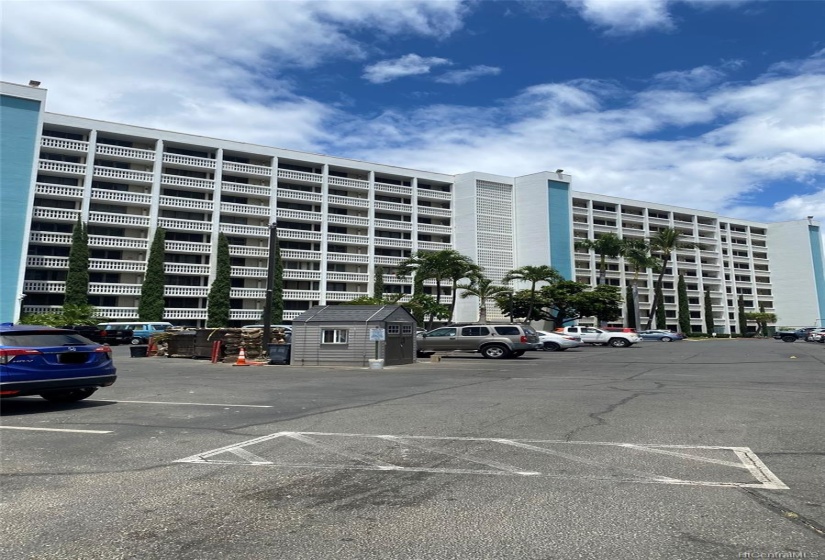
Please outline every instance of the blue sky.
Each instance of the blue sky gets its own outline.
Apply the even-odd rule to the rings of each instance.
[[[0,0],[2,33],[0,79],[21,84],[37,78],[48,91],[48,111],[448,173],[479,171],[513,176],[561,168],[572,175],[574,189],[716,211],[735,217],[772,221],[825,216],[825,2],[721,0],[394,1],[164,2],[56,2]]]

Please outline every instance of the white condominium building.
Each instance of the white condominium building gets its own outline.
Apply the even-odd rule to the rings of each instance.
[[[335,304],[372,293],[375,270],[382,267],[385,293],[412,294],[412,278],[395,276],[397,264],[417,252],[453,248],[471,257],[494,280],[523,265],[552,265],[568,278],[594,284],[599,270],[595,255],[575,251],[575,240],[611,231],[622,237],[647,238],[663,227],[674,227],[703,248],[679,251],[665,278],[664,295],[668,326],[676,327],[676,279],[681,272],[687,281],[692,322],[696,330],[704,330],[703,291],[711,290],[715,326],[721,332],[736,332],[738,294],[743,295],[748,312],[762,307],[777,314],[782,325],[819,325],[825,316],[825,282],[819,224],[811,219],[774,224],[728,219],[713,213],[572,191],[570,176],[557,171],[510,178],[478,172],[450,175],[55,114],[45,112],[46,91],[2,82],[0,92],[0,201],[3,211],[0,281],[0,321],[15,321],[20,314],[52,311],[62,306],[72,228],[79,219],[87,224],[91,252],[89,301],[111,320],[135,320],[149,249],[156,228],[165,229],[166,319],[177,324],[204,325],[207,294],[215,275],[217,240],[221,232],[229,241],[231,261],[231,321],[236,325],[260,321],[264,299],[270,224],[276,223],[284,270],[285,321],[313,305]],[[634,273],[619,258],[608,261],[608,283],[624,287]],[[477,301],[459,299],[455,319],[468,322],[478,317]],[[645,271],[640,280],[643,311],[652,298],[653,274]],[[424,288],[434,294],[434,283],[428,280]],[[448,289],[442,301],[452,299]]]

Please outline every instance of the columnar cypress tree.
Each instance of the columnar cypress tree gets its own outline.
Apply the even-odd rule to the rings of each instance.
[[[704,308],[706,331],[708,335],[712,335],[715,331],[715,328],[710,290],[706,286],[704,294]]]
[[[663,329],[667,328],[666,314],[664,304],[664,300],[662,292],[661,284],[657,284],[655,291],[654,297],[658,299],[659,302],[656,308],[655,316],[656,320],[656,327],[659,329]]]
[[[384,294],[384,281],[383,277],[384,273],[384,268],[380,265],[375,267],[374,273],[373,297],[376,301],[383,300]]]
[[[283,271],[283,265],[277,233],[277,227],[273,227],[270,234],[274,236],[274,266],[272,282],[272,301],[270,315],[270,324],[283,324],[284,302]]]
[[[89,289],[89,252],[87,227],[79,218],[72,231],[72,244],[70,249],[68,265],[69,269],[66,277],[64,306],[87,306]]]
[[[223,233],[220,233],[218,238],[216,270],[216,275],[208,293],[207,308],[207,326],[216,328],[229,326],[230,313],[231,267],[228,241]]]
[[[626,287],[626,296],[625,300],[626,304],[626,309],[627,325],[630,327],[636,327],[636,323],[635,308],[633,294],[633,287],[630,283]]]
[[[738,327],[739,333],[744,337],[747,333],[747,316],[746,318],[744,299],[741,293],[738,297],[737,305],[738,309]]]
[[[683,274],[679,274],[679,278],[677,287],[678,301],[678,321],[680,331],[687,334],[691,332],[691,321],[686,284]]]
[[[148,259],[146,272],[142,286],[138,310],[139,320],[150,321],[162,321],[165,307],[164,298],[164,286],[165,282],[164,269],[165,241],[165,231],[161,228],[157,228],[152,242]]]

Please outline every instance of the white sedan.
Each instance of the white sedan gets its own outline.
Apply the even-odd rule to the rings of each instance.
[[[581,337],[574,335],[543,331],[536,331],[542,344],[542,349],[553,351],[563,351],[569,348],[574,348],[582,346]]]

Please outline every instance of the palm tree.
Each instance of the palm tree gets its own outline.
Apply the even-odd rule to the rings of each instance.
[[[527,315],[528,318],[532,317],[537,282],[551,282],[564,280],[561,274],[553,268],[547,265],[541,265],[537,266],[527,265],[517,269],[511,270],[503,277],[503,282],[508,283],[514,280],[519,280],[531,283],[530,294],[530,304]]]
[[[659,259],[661,268],[659,274],[656,284],[658,291],[654,291],[654,298],[648,316],[646,328],[650,330],[657,307],[661,304],[658,294],[661,290],[663,282],[663,278],[668,264],[672,257],[674,252],[679,249],[687,249],[702,248],[702,245],[697,243],[681,241],[682,233],[674,228],[662,228],[649,241],[651,253]]]
[[[463,291],[460,297],[464,299],[473,296],[479,298],[479,323],[487,323],[487,311],[486,302],[490,299],[511,292],[511,289],[504,286],[494,285],[492,280],[479,273],[471,277],[469,283],[455,286]]]
[[[607,233],[597,237],[593,240],[587,239],[579,240],[574,243],[576,249],[588,252],[593,252],[599,256],[599,276],[596,284],[602,285],[606,283],[606,258],[617,258],[622,254],[624,246],[623,240],[614,233]]]
[[[447,249],[442,251],[428,252],[417,252],[410,257],[399,263],[396,275],[400,277],[406,276],[415,271],[415,281],[418,285],[427,279],[434,279],[436,283],[435,295],[436,299],[440,304],[442,285],[445,280],[451,280],[454,287],[461,278],[465,278],[477,268],[470,258],[452,249]],[[455,303],[454,294],[450,314],[451,319]],[[430,319],[430,327],[432,327],[433,317],[431,314]]]
[[[624,247],[622,255],[625,260],[628,261],[633,269],[633,276],[631,284],[632,298],[632,302],[634,314],[634,326],[637,330],[641,330],[641,323],[639,299],[638,286],[639,273],[649,269],[658,270],[658,260],[650,255],[650,248],[647,242],[641,239],[624,239]]]

